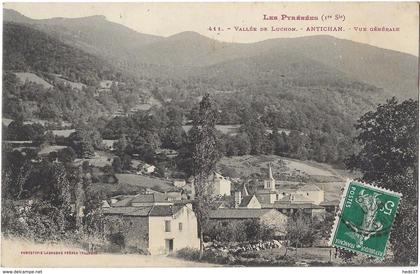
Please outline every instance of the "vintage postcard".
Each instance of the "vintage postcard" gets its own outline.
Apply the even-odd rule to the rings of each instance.
[[[1,219],[1,264],[3,268],[30,267],[162,267],[291,266],[418,266],[418,102],[419,4],[414,2],[383,2],[158,3],[67,3],[5,2],[3,8]]]

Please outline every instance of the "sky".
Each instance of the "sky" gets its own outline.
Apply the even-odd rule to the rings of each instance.
[[[260,41],[272,38],[291,37],[326,34],[345,39],[412,54],[418,56],[419,32],[419,10],[418,3],[375,2],[329,3],[318,2],[304,3],[276,3],[272,2],[260,3],[115,3],[35,3],[21,2],[19,3],[4,3],[4,7],[13,9],[31,18],[38,19],[43,19],[55,17],[65,17],[72,18],[96,15],[103,15],[109,20],[123,25],[142,33],[152,34],[166,37],[184,31],[194,31],[211,38],[222,41],[247,43]],[[318,20],[309,21],[285,20],[263,20],[263,14],[281,17],[282,15],[293,16],[308,16],[318,17]],[[344,31],[334,32],[330,31],[314,32],[306,31],[307,27],[320,27],[330,26],[342,27]],[[369,31],[371,27],[378,27],[399,28],[399,31],[384,32]],[[278,28],[290,28],[295,27],[297,31],[271,31],[271,27]],[[235,27],[243,28],[248,27],[255,27],[259,31],[236,31]],[[366,27],[368,31],[358,31],[354,29]],[[323,16],[333,16],[322,22]],[[260,31],[262,27],[267,27],[267,31]],[[333,20],[337,14],[340,20]]]

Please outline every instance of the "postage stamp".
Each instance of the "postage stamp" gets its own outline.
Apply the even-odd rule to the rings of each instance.
[[[392,227],[402,195],[393,191],[354,181],[349,181],[346,185],[340,205],[340,210],[336,218],[331,237],[329,242],[332,246],[352,251],[361,253],[378,258],[383,259],[385,254],[386,248]]]

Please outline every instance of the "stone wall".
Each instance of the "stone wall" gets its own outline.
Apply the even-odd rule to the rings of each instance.
[[[148,217],[124,216],[110,215],[105,216],[104,228],[104,232],[107,237],[112,234],[121,233],[124,238],[124,247],[125,251],[144,253],[148,253],[149,241],[149,230]]]

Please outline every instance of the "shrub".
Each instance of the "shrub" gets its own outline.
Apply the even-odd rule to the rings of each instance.
[[[177,251],[176,253],[176,257],[192,261],[198,261],[199,259],[199,251],[198,249],[190,248],[186,247],[188,248],[183,248]]]
[[[257,221],[253,220],[248,220],[240,222],[233,222],[225,224],[218,222],[210,224],[205,227],[205,236],[211,240],[209,241],[228,242],[242,242],[251,241],[266,240],[270,240],[274,238],[274,231],[270,228],[263,224]]]

